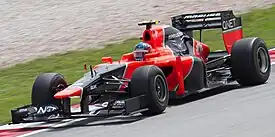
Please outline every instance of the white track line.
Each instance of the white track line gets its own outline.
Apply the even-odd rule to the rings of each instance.
[[[81,118],[73,120],[72,120],[68,122],[54,125],[49,128],[45,129],[43,129],[35,131],[25,134],[17,136],[18,137],[25,137],[36,134],[42,132],[49,131],[51,127],[52,128],[56,128],[66,126],[71,124],[75,122],[81,121],[86,119],[88,118]]]

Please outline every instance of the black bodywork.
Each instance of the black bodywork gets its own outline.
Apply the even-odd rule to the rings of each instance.
[[[75,85],[80,86],[87,92],[83,92],[81,96],[80,108],[81,108],[80,112],[63,111],[66,109],[52,104],[38,105],[29,105],[11,110],[11,114],[13,123],[35,122],[40,121],[47,121],[71,118],[88,117],[100,117],[126,114],[127,115],[141,112],[147,110],[146,106],[145,95],[135,96],[131,96],[130,88],[126,88],[124,92],[118,91],[121,86],[125,84],[129,86],[131,83],[128,79],[123,79],[124,72],[126,68],[126,64],[102,64],[102,65],[85,73],[83,77],[69,86],[73,86]],[[176,56],[193,55],[193,44],[192,42],[193,30],[198,30],[214,28],[223,28],[223,31],[226,31],[226,28],[222,27],[221,20],[234,19],[238,20],[237,26],[241,26],[241,20],[233,15],[231,11],[222,11],[220,12],[201,13],[195,14],[189,14],[172,17],[172,27],[165,28],[165,44],[171,48]],[[221,85],[234,80],[231,75],[230,70],[230,57],[225,50],[221,52],[212,52],[209,56],[209,60],[206,64],[200,59],[194,57],[193,69],[185,80],[184,83],[187,90],[192,92],[206,87],[212,87]],[[92,111],[89,110],[89,103],[95,104],[99,104],[97,109]],[[188,22],[188,20],[196,20],[198,19],[202,19],[202,21],[192,21]],[[64,99],[63,103],[68,103],[68,101]],[[206,20],[210,18],[212,20]]]
[[[145,99],[145,95],[133,96],[130,95],[131,92],[126,87],[125,91],[118,91],[121,85],[124,85],[126,81],[129,86],[130,81],[122,78],[126,68],[126,64],[102,64],[95,69],[91,69],[89,72],[85,73],[83,77],[70,85],[68,86],[81,86],[85,92],[82,92],[80,104],[80,111],[74,112],[69,109],[71,108],[64,108],[64,106],[58,106],[53,104],[35,105],[28,105],[18,108],[11,110],[12,122],[13,124],[20,123],[32,122],[47,121],[53,121],[71,118],[92,117],[107,117],[119,115],[129,115],[141,112],[142,111],[147,111]],[[89,111],[89,104],[93,104],[94,109]],[[70,104],[70,98],[62,101]],[[69,107],[71,105],[66,105]]]
[[[172,27],[168,27],[164,28],[165,34],[165,45],[170,48],[173,52],[175,56],[193,56],[194,60],[193,68],[189,75],[184,81],[185,88],[188,93],[193,93],[205,87],[210,88],[223,85],[227,83],[235,80],[232,75],[231,72],[230,56],[227,51],[220,51],[210,52],[208,57],[208,61],[205,63],[200,59],[194,55],[193,42],[193,34],[195,30],[199,30],[200,34],[200,42],[202,35],[202,30],[209,29],[213,29],[220,28],[224,32],[236,29],[242,26],[241,17],[235,17],[232,11],[221,11],[217,12],[207,12],[192,14],[184,14],[177,16],[171,18],[172,23]],[[233,26],[227,27],[225,22],[230,20],[235,20]]]
[[[230,31],[242,27],[241,17],[236,17],[231,10],[226,11],[212,12],[207,12],[191,14],[184,14],[176,16],[171,18],[172,26],[183,33],[180,38],[176,38],[183,43],[183,47],[181,48],[183,52],[180,54],[184,55],[185,54],[192,55],[193,51],[193,39],[192,39],[194,31],[199,30],[200,36],[200,42],[202,37],[202,30],[209,29],[214,29],[221,28],[222,32]],[[199,75],[200,83],[196,81],[197,79],[190,80],[186,79],[191,82],[184,82],[188,85],[193,85],[187,83],[198,83],[199,87],[202,86],[201,82],[206,80],[206,87],[212,87],[222,85],[235,80],[231,75],[231,71],[230,56],[227,51],[215,51],[210,53],[208,57],[208,62],[204,63],[204,71],[201,71],[202,66],[197,68],[200,69],[195,72]],[[234,20],[234,24],[230,27],[226,26],[226,22]],[[203,64],[201,63],[195,62],[194,64]],[[201,78],[202,75],[205,75],[204,79]],[[192,91],[196,87],[192,87],[191,89]],[[174,43],[180,43],[179,41]]]

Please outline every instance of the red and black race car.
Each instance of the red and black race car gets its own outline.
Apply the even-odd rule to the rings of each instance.
[[[265,83],[269,79],[271,65],[269,55],[264,41],[258,37],[243,38],[241,17],[235,17],[232,11],[220,11],[216,12],[209,12],[190,14],[186,14],[172,17],[172,26],[166,25],[160,25],[158,21],[145,21],[138,24],[146,26],[141,38],[141,45],[145,45],[144,47],[140,46],[141,50],[137,50],[123,55],[119,61],[113,61],[111,57],[102,57],[102,63],[94,66],[78,80],[71,84],[67,83],[63,76],[57,73],[44,73],[38,76],[33,84],[32,95],[32,104],[11,110],[12,122],[17,123],[54,120],[68,118],[121,115],[130,115],[136,113],[141,113],[144,115],[154,115],[162,113],[167,107],[169,99],[179,99],[193,93],[197,93],[202,90],[212,88],[236,81],[241,85],[256,85]],[[210,47],[199,40],[195,40],[192,36],[194,30],[200,30],[200,36],[203,29],[214,29],[221,28],[226,51],[210,52]],[[70,98],[76,96],[80,96],[80,112],[72,112],[70,105]]]

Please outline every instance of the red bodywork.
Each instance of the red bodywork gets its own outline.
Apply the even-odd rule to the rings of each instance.
[[[175,90],[177,86],[179,86],[176,92],[178,96],[179,95],[183,95],[185,90],[184,85],[184,80],[188,75],[192,68],[193,62],[193,57],[191,56],[174,56],[174,55],[170,48],[166,47],[164,41],[164,27],[166,26],[155,26],[154,28],[148,29],[145,30],[142,35],[142,41],[147,43],[151,45],[152,49],[150,53],[145,55],[145,61],[135,61],[133,55],[133,53],[128,53],[123,55],[120,61],[120,63],[126,63],[127,65],[127,69],[125,73],[124,77],[128,79],[131,79],[132,74],[136,68],[146,65],[155,65],[161,68],[173,68],[171,73],[165,78],[167,78],[168,86],[169,91],[174,91],[174,88]],[[199,57],[205,61],[210,51],[207,45],[194,40],[195,41],[194,45],[194,49],[195,55]],[[202,50],[197,48],[201,45]],[[124,90],[122,86],[120,90]]]
[[[168,84],[169,91],[174,91],[178,95],[184,95],[185,93],[184,80],[188,75],[192,69],[194,57],[190,55],[182,56],[175,56],[170,48],[165,45],[164,40],[164,31],[165,25],[153,26],[155,27],[145,29],[142,35],[142,41],[147,43],[151,45],[152,49],[149,53],[145,55],[145,61],[135,61],[134,57],[132,52],[124,54],[119,61],[115,61],[113,62],[111,57],[103,57],[102,60],[105,63],[115,64],[120,63],[126,64],[126,69],[124,73],[124,78],[131,79],[133,73],[135,69],[141,66],[148,65],[153,65],[157,66],[161,68],[169,68],[173,71],[166,76]],[[209,47],[205,44],[194,39],[193,40],[193,51],[195,56],[203,60],[203,62],[207,62],[207,58],[210,52]],[[223,37],[226,49],[230,55],[232,44],[237,40],[242,38],[242,29],[237,29],[239,30],[223,33]],[[82,89],[78,88],[68,88],[64,90],[55,94],[55,98],[65,98],[73,96],[81,96]],[[125,87],[121,86],[119,90],[123,91]]]
[[[231,54],[231,50],[234,43],[238,40],[242,39],[243,37],[243,31],[241,27],[239,28],[228,31],[224,31],[223,34],[222,34],[225,46],[226,49],[229,54]]]

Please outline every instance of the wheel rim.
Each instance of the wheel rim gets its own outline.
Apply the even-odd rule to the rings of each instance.
[[[166,98],[167,95],[166,90],[164,79],[159,75],[157,76],[156,76],[154,80],[155,86],[155,90],[157,97],[157,98],[160,102],[164,102]]]
[[[61,91],[65,89],[66,88],[65,84],[58,84],[56,87],[55,91],[56,93]]]
[[[268,56],[264,48],[263,47],[259,47],[261,48],[258,48],[257,53],[257,62],[259,69],[260,67],[260,72],[262,73],[266,73],[268,70],[268,65],[269,67],[268,60]]]

